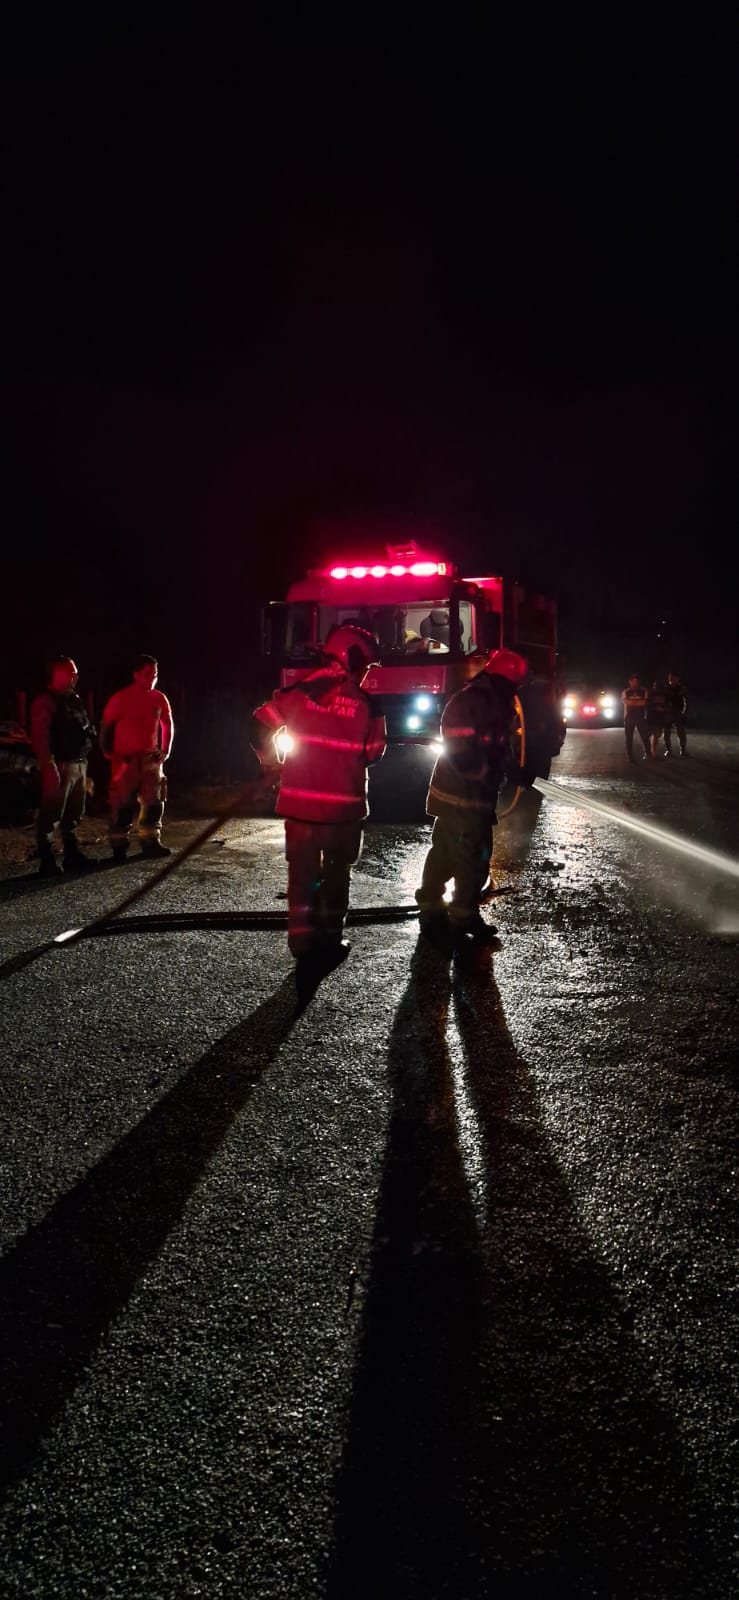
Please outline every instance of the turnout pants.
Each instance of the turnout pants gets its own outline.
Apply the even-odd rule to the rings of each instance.
[[[490,811],[461,819],[438,815],[434,820],[430,848],[424,865],[421,884],[416,893],[422,919],[446,910],[443,898],[447,883],[454,878],[454,888],[449,911],[450,923],[461,932],[478,923],[480,894],[488,878],[493,844],[493,818]]]
[[[42,774],[42,795],[37,821],[37,840],[41,856],[47,855],[51,851],[54,828],[58,823],[65,847],[76,844],[76,830],[85,808],[87,761],[66,762],[59,761],[57,765],[59,774],[58,781],[52,769],[45,768]]]
[[[288,946],[294,956],[309,954],[326,945],[340,943],[349,901],[351,870],[361,852],[363,830],[361,822],[319,823],[298,821],[285,818],[285,852],[288,865]]]
[[[644,712],[637,712],[626,716],[624,724],[626,750],[629,761],[634,759],[633,751],[634,733],[637,729],[643,746],[645,755],[649,756],[651,752],[649,738],[649,732]]]
[[[109,837],[113,847],[121,847],[127,843],[137,801],[139,806],[138,835],[144,841],[159,840],[164,808],[165,780],[158,752],[141,752],[126,758],[113,756],[109,799],[111,810]]]

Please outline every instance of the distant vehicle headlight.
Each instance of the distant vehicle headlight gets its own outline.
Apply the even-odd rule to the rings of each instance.
[[[611,695],[606,694],[601,697],[601,704],[604,711],[611,711],[615,709],[615,698]]]
[[[409,730],[417,730],[421,725],[421,717],[414,715],[412,715],[407,718],[407,726]]]
[[[566,695],[562,703],[563,709],[566,711],[575,709],[577,702],[575,695]]]
[[[444,744],[442,740],[435,740],[437,741],[432,741],[429,747],[430,751],[435,755],[439,755],[443,753],[444,749]]]
[[[425,694],[416,697],[414,704],[417,711],[423,712],[427,712],[433,708],[433,700],[431,696]]]

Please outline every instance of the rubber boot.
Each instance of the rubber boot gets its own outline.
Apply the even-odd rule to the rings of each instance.
[[[42,844],[39,848],[40,860],[39,875],[44,878],[60,878],[64,875],[62,866],[51,847],[47,844]]]
[[[96,870],[97,862],[85,856],[79,847],[75,838],[64,840],[63,853],[64,871],[85,873]]]
[[[163,844],[157,839],[144,841],[141,847],[141,855],[147,858],[162,858],[169,857],[172,853],[171,849]]]

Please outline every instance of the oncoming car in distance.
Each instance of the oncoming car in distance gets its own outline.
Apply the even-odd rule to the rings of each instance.
[[[563,719],[568,727],[589,727],[593,728],[617,725],[622,719],[623,711],[620,694],[608,689],[593,689],[580,683],[569,687],[561,701],[561,711]]]

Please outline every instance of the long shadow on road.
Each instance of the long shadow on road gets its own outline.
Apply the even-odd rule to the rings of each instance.
[[[534,1600],[556,1591],[578,1598],[661,1600],[723,1595],[720,1555],[710,1550],[707,1513],[666,1411],[659,1404],[624,1310],[581,1225],[563,1175],[547,1143],[529,1070],[510,1039],[492,973],[455,974],[452,987],[444,964],[420,943],[392,1032],[390,1060],[393,1104],[338,1496],[328,1590],[329,1599],[476,1600]],[[449,1005],[453,1004],[461,1045],[451,1063],[444,1040]]]
[[[270,1061],[275,1058],[301,1010],[309,1003],[319,978],[298,988],[292,972],[276,993],[214,1045],[144,1119],[33,1227],[0,1264],[0,1440],[0,1490],[5,1489],[23,1470],[66,1396],[71,1392],[109,1324],[123,1309],[138,1279],[166,1241],[201,1176]]]

